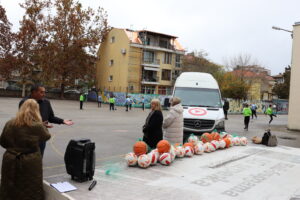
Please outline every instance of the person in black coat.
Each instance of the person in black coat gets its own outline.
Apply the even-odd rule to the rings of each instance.
[[[163,122],[163,115],[161,109],[160,101],[157,99],[153,99],[151,102],[151,111],[148,116],[146,120],[145,124],[143,128],[144,135],[142,140],[148,144],[150,148],[154,149],[159,141],[162,140],[163,136],[162,126]]]
[[[62,119],[58,117],[55,116],[51,105],[49,100],[45,98],[45,87],[37,84],[38,85],[33,85],[31,88],[31,93],[29,96],[22,99],[19,104],[19,108],[21,107],[24,102],[28,99],[35,99],[39,105],[39,108],[43,123],[46,128],[50,128],[54,127],[48,122],[58,124],[73,125],[73,121],[72,120]],[[43,158],[44,151],[46,146],[46,142],[41,140],[40,144],[40,148],[42,156]]]
[[[228,121],[228,116],[227,118],[229,107],[229,103],[227,99],[225,99],[224,102],[223,108],[226,121],[227,119]]]

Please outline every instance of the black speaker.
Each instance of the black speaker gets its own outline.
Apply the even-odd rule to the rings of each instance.
[[[95,143],[90,141],[89,139],[81,139],[79,140],[71,140],[67,146],[64,158],[67,173],[72,176],[71,177],[73,181],[74,180],[80,182],[88,181],[93,179],[93,177],[95,169]]]

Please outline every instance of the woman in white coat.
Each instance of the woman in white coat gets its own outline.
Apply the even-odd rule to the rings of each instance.
[[[163,125],[164,133],[163,137],[164,139],[169,141],[172,144],[178,143],[182,144],[183,142],[183,108],[181,104],[180,105],[181,101],[179,98],[175,97],[173,97],[170,102],[171,104],[170,111],[167,116],[164,120]]]

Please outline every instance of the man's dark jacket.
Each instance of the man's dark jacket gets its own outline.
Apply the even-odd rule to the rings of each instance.
[[[42,118],[43,123],[45,121],[51,122],[49,123],[61,124],[63,123],[63,119],[59,118],[55,116],[50,103],[49,100],[45,99],[42,99],[37,101],[39,105],[40,109],[40,113]],[[19,108],[27,99],[31,98],[30,96],[22,99],[19,104]]]

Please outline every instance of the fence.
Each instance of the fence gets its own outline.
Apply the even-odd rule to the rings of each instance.
[[[112,93],[116,99],[116,105],[119,106],[124,106],[126,101],[126,96],[130,96],[133,102],[132,107],[141,108],[142,106],[142,98],[144,98],[144,103],[146,108],[150,108],[150,103],[152,99],[159,99],[162,105],[164,104],[165,98],[169,98],[172,96],[168,95],[148,94],[134,93],[114,92],[105,91],[105,92],[100,93],[104,103],[108,103],[108,101],[109,97]],[[93,91],[88,94],[88,100],[91,101],[96,101],[97,99],[97,93]]]
[[[109,98],[110,94],[114,95],[116,99],[116,105],[120,106],[124,106],[125,104],[127,94],[133,101],[133,107],[142,107],[142,98],[144,98],[145,105],[146,109],[150,107],[150,103],[152,99],[159,99],[162,105],[164,104],[165,98],[171,98],[171,95],[146,94],[137,93],[133,93],[115,92],[106,91],[101,93],[101,94],[103,101],[107,103]],[[257,113],[264,113],[269,104],[276,105],[276,109],[275,112],[279,114],[287,114],[288,112],[288,100],[283,100],[277,99],[279,100],[265,101],[260,100],[248,101],[244,101],[232,99],[228,99],[230,107],[229,109],[229,113],[237,114],[242,112],[244,103],[253,104],[254,102],[257,106]],[[97,100],[97,96],[96,92],[90,92],[88,96],[89,101],[90,100],[95,101]]]
[[[251,104],[255,103],[257,106],[257,113],[264,113],[270,104],[275,105],[276,105],[276,110],[273,111],[279,114],[288,114],[288,100],[283,100],[279,99],[270,101],[263,101],[259,100],[253,101],[241,101],[232,99],[228,99],[229,103],[229,113],[241,113],[243,109],[243,104],[246,103]]]
[[[116,97],[116,105],[121,106],[125,106],[126,95],[130,96],[133,101],[133,107],[142,108],[142,97],[144,98],[145,106],[146,108],[150,108],[150,103],[152,99],[159,99],[162,105],[164,104],[165,98],[169,98],[172,96],[170,95],[146,94],[136,93],[114,92],[105,91],[100,94],[102,96],[103,102],[108,102],[108,99],[111,93]],[[277,99],[270,101],[262,101],[258,100],[254,101],[247,101],[248,105],[254,103],[258,106],[257,113],[263,113],[270,104],[275,104],[276,108],[275,112],[279,114],[288,114],[288,100]],[[244,101],[241,101],[233,99],[228,99],[230,107],[229,109],[229,113],[241,113],[243,108]],[[12,91],[0,89],[0,96],[5,97],[21,97],[22,91]],[[98,96],[96,92],[92,91],[88,93],[88,101],[96,101]],[[72,100],[79,100],[79,94],[64,94],[65,99]],[[47,98],[54,99],[60,99],[60,93],[47,93]]]

